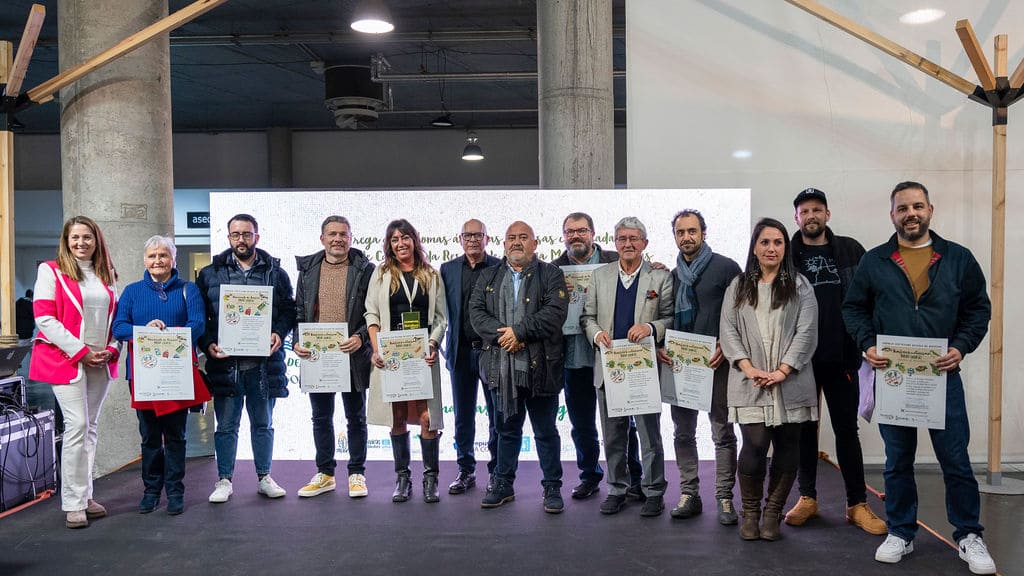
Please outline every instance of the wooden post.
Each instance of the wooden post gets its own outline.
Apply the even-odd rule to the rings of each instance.
[[[15,329],[14,264],[14,151],[13,134],[8,130],[5,120],[0,127],[0,334],[0,345],[17,344],[17,338]],[[11,78],[13,63],[13,44],[7,41],[0,41],[0,84],[7,84]]]
[[[1006,125],[1008,109],[1004,107],[994,109],[993,124],[992,210],[991,219],[991,288],[992,318],[990,326],[988,449],[987,467],[987,483],[994,486],[1002,485],[1001,458],[1003,351],[1004,276],[1006,155]],[[1007,35],[998,35],[995,39],[995,78],[998,86],[1007,86]]]

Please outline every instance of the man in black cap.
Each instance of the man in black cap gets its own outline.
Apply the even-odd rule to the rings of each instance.
[[[848,521],[871,534],[882,535],[887,533],[886,523],[878,518],[867,505],[862,452],[858,434],[857,416],[859,397],[858,369],[862,360],[858,348],[846,331],[842,316],[842,302],[865,249],[853,238],[835,235],[827,225],[830,216],[825,193],[815,188],[807,188],[798,194],[794,200],[795,220],[800,230],[793,235],[791,251],[795,267],[812,283],[818,303],[819,319],[818,345],[812,363],[819,396],[824,392],[836,440],[836,450],[846,489]],[[809,421],[802,424],[798,480],[800,499],[784,518],[788,525],[799,526],[817,515],[816,476],[818,453],[818,421]]]

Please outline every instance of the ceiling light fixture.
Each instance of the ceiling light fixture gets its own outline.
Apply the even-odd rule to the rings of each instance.
[[[937,21],[946,15],[944,10],[933,8],[924,8],[908,12],[899,17],[899,21],[904,24],[914,25],[925,24]]]
[[[732,152],[732,157],[736,159],[747,159],[752,157],[752,152],[749,150],[743,149],[739,149]]]
[[[381,0],[364,0],[357,5],[353,13],[353,18],[351,24],[351,28],[357,31],[370,34],[380,34],[390,32],[394,29],[390,13],[385,3]]]
[[[481,148],[478,144],[478,138],[474,132],[468,132],[466,139],[467,143],[463,150],[462,159],[468,161],[479,161],[484,159],[484,155]]]
[[[450,113],[445,113],[431,121],[431,125],[435,127],[444,128],[449,128],[455,126]]]

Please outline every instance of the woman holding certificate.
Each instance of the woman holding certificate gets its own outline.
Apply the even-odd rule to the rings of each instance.
[[[744,540],[779,540],[782,510],[796,477],[799,461],[800,423],[818,419],[818,404],[811,360],[817,344],[817,305],[813,289],[805,278],[796,272],[789,255],[790,240],[783,223],[766,218],[759,221],[753,230],[745,271],[734,279],[725,293],[720,326],[720,341],[723,354],[729,361],[728,399],[729,421],[740,424],[743,443],[738,459],[738,474],[743,506],[740,534]],[[761,503],[767,471],[769,479],[762,520]],[[768,447],[773,447],[771,470],[766,471]]]
[[[101,231],[92,219],[76,215],[64,223],[55,260],[40,264],[34,290],[33,311],[38,332],[35,338],[30,364],[29,378],[53,384],[53,392],[64,416],[64,426],[61,462],[61,499],[68,529],[88,527],[89,520],[106,516],[105,508],[93,500],[93,464],[96,452],[98,418],[110,381],[117,377],[118,349],[113,346],[110,330],[117,303],[115,283],[117,276]]]
[[[161,491],[167,491],[167,514],[176,515],[184,511],[185,436],[189,407],[211,399],[205,385],[193,378],[192,370],[180,371],[178,381],[187,376],[188,382],[156,382],[163,390],[152,391],[148,381],[146,395],[139,393],[143,378],[170,372],[171,363],[191,366],[194,358],[193,347],[205,328],[205,307],[198,288],[193,284],[180,278],[176,269],[176,248],[172,239],[154,235],[144,245],[144,272],[141,280],[127,286],[122,293],[113,328],[114,337],[129,344],[129,353],[134,361],[128,363],[128,379],[131,387],[132,407],[136,409],[141,439],[143,494],[137,510],[144,515],[158,508]],[[132,367],[137,355],[146,374],[133,374]],[[190,328],[189,334],[169,328]],[[168,399],[139,400],[139,396]],[[152,330],[138,330],[141,326]]]
[[[426,503],[438,502],[439,439],[442,421],[440,377],[437,350],[446,328],[447,318],[444,288],[440,275],[430,265],[415,228],[407,220],[399,219],[388,224],[384,237],[385,260],[372,274],[367,294],[365,316],[373,352],[367,420],[371,424],[389,426],[397,477],[393,502],[406,502],[411,496],[410,439],[407,424],[419,425],[424,466],[423,497]]]

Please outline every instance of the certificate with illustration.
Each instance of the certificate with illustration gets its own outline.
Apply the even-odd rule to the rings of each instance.
[[[337,392],[351,392],[350,355],[340,349],[342,344],[348,337],[347,323],[298,323],[297,343],[309,352],[309,358],[300,358],[299,364],[300,378],[300,391],[308,393]]]
[[[948,343],[947,339],[917,338],[877,335],[876,352],[887,359],[889,365],[883,369],[876,369],[875,388],[875,417],[879,423],[911,427],[926,427],[930,429],[944,429],[945,417],[947,374],[936,366],[935,361],[948,353]]]
[[[194,400],[191,328],[167,328],[163,330],[153,327],[133,326],[132,364],[132,382],[135,401],[186,400]]]
[[[564,274],[568,293],[569,304],[567,317],[563,325],[562,331],[564,335],[582,334],[582,328],[580,324],[580,317],[582,313],[593,271],[602,266],[602,264],[594,264],[592,265],[573,265],[560,267]]]
[[[671,361],[671,364],[661,364],[661,380],[662,402],[695,410],[710,412],[712,401],[715,370],[709,365],[715,352],[717,341],[715,337],[666,329],[665,342],[665,350]]]
[[[426,363],[424,356],[428,351],[428,331],[424,329],[383,332],[377,334],[379,353],[384,362],[382,373],[382,397],[385,402],[394,402],[427,399],[433,398],[432,370]]]
[[[654,339],[649,336],[636,343],[624,339],[612,340],[612,347],[601,346],[601,357],[607,413],[609,417],[618,417],[657,413],[662,411],[662,402]]]
[[[218,345],[226,353],[232,356],[260,356],[265,357],[270,355],[271,343],[273,286],[221,285],[220,290],[218,329]]]

